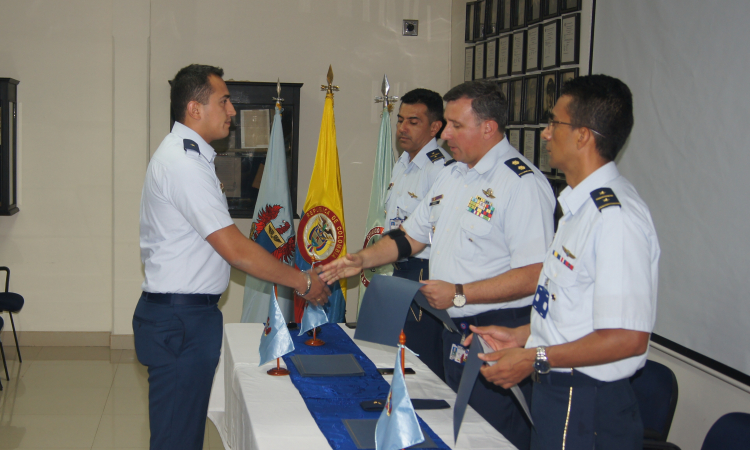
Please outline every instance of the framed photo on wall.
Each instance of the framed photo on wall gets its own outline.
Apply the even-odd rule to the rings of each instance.
[[[485,0],[486,4],[486,17],[485,28],[487,37],[496,36],[499,32],[500,13],[499,10],[499,0]]]
[[[514,0],[513,16],[512,21],[512,28],[515,29],[522,28],[526,26],[526,18],[527,0]]]
[[[540,123],[547,123],[550,117],[552,108],[553,108],[559,96],[558,83],[558,71],[553,71],[551,72],[546,72],[542,73],[541,78],[540,107]]]
[[[563,16],[561,20],[561,24],[560,39],[561,43],[560,48],[560,62],[562,65],[571,64],[578,64],[579,60],[580,34],[580,14],[572,14],[574,15]]]
[[[564,69],[559,71],[559,77],[558,84],[561,88],[564,84],[566,82],[574,78],[578,77],[579,68],[570,68],[568,69]]]
[[[545,70],[558,67],[560,58],[559,55],[559,51],[560,47],[558,43],[559,39],[560,20],[554,20],[543,24],[542,37],[542,69]]]
[[[466,5],[465,35],[465,43],[471,43],[475,42],[475,33],[474,29],[475,15],[475,6],[476,2],[467,2]]]
[[[509,99],[510,109],[508,119],[508,124],[522,124],[523,120],[524,80],[523,78],[517,78],[509,81]]]
[[[465,60],[464,77],[464,81],[469,81],[473,80],[474,68],[474,46],[465,48]]]
[[[482,79],[486,76],[484,74],[485,52],[485,43],[479,43],[475,45],[474,60],[474,79]]]
[[[493,78],[497,77],[497,39],[492,39],[486,43],[485,54],[485,78]]]
[[[543,15],[542,13],[544,19],[551,18],[560,15],[560,3],[564,0],[546,0],[543,5]]]
[[[503,94],[505,98],[506,102],[506,121],[507,123],[507,118],[510,112],[510,103],[509,96],[510,94],[509,89],[509,85],[510,85],[509,81],[501,81],[503,82],[498,82],[498,86],[500,90]]]
[[[533,75],[531,76],[524,77],[524,91],[523,114],[522,122],[525,124],[538,124],[539,87],[540,83],[540,75]]]
[[[538,147],[539,149],[537,153],[538,154],[537,167],[544,173],[548,175],[554,175],[554,171],[549,164],[549,154],[546,148],[547,144],[547,140],[540,138],[538,141]]]
[[[529,160],[531,163],[536,165],[539,135],[539,128],[523,128],[523,149],[521,152],[525,158]]]
[[[496,0],[499,2],[499,6],[498,11],[500,15],[499,24],[499,32],[512,30],[512,24],[514,0]]]
[[[475,20],[476,34],[477,40],[484,40],[486,37],[486,28],[485,30],[487,14],[486,13],[486,0],[477,0],[475,8]]]
[[[527,25],[531,24],[536,23],[542,20],[542,8],[543,0],[527,0]]]
[[[580,10],[582,5],[582,0],[557,0],[561,2],[561,12],[564,13],[576,11]]]
[[[541,70],[541,58],[542,54],[541,49],[541,41],[542,43],[541,35],[542,29],[541,25],[536,25],[528,28],[526,32],[526,41],[527,39],[526,48],[526,57],[525,72]]]
[[[512,53],[511,74],[522,74],[524,73],[526,50],[526,31],[522,30],[517,32],[513,33],[512,45]]]
[[[523,141],[523,134],[522,129],[518,128],[511,128],[506,130],[506,134],[510,145],[521,153],[523,149],[522,147]]]
[[[511,67],[512,57],[511,57],[513,34],[508,34],[500,37],[497,41],[498,54],[497,57],[497,77],[509,76],[511,73]]]

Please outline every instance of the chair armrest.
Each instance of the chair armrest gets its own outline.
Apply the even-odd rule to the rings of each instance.
[[[643,450],[682,450],[674,444],[668,442],[651,440],[647,439],[644,439],[643,444]]]

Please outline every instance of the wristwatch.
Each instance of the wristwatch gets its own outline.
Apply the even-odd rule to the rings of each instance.
[[[536,358],[533,367],[537,374],[545,374],[549,373],[551,369],[550,364],[547,357],[546,351],[546,347],[542,346],[538,346],[536,350]]]
[[[463,293],[463,285],[461,284],[456,284],[456,292],[453,299],[453,304],[454,306],[459,308],[463,307],[466,303],[467,301],[465,296]]]

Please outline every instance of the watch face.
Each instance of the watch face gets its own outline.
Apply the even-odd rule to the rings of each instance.
[[[541,374],[545,374],[549,373],[550,369],[550,365],[548,361],[538,360],[537,359],[534,363],[534,369],[537,373]]]
[[[453,299],[453,303],[455,307],[463,307],[466,303],[466,297],[463,295],[456,294]]]

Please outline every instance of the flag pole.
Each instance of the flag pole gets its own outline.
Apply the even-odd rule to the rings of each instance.
[[[315,346],[315,347],[324,345],[325,341],[318,339],[316,335],[317,327],[313,327],[313,337],[305,342],[306,345],[311,346]],[[315,257],[315,255],[311,255],[312,261],[311,267],[310,270],[312,272],[314,268],[314,266],[317,261]]]
[[[277,357],[277,367],[268,370],[267,373],[272,376],[286,376],[290,374],[289,370],[285,368],[280,368],[280,357]],[[278,298],[278,289],[276,284],[274,283],[273,289],[274,289],[275,298],[269,300],[271,301],[276,301],[276,298]]]

